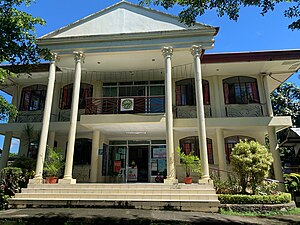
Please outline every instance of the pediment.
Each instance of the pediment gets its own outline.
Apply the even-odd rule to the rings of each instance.
[[[143,33],[175,30],[196,29],[214,29],[213,27],[205,24],[197,23],[193,26],[189,27],[179,22],[177,17],[148,8],[147,8],[124,1],[122,1],[114,5],[84,18],[62,28],[45,35],[39,39],[51,38],[76,37],[80,36],[103,35],[123,34],[138,33]]]

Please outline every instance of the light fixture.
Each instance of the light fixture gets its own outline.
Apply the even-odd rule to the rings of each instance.
[[[148,132],[144,131],[127,131],[124,133],[131,135],[140,135],[145,134]]]

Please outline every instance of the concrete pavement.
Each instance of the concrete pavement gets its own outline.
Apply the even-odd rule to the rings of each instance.
[[[33,208],[31,209],[13,209],[4,211],[0,211],[0,225],[5,224],[13,225],[14,224],[30,225],[37,224],[50,225],[83,224],[102,224],[109,225],[120,224],[125,225],[129,224],[158,225],[170,225],[207,224],[257,224],[261,225],[272,224],[278,224],[282,225],[291,224],[300,224],[300,215],[273,216],[271,217],[246,217],[223,215],[216,213],[186,212],[178,211],[141,210],[131,209],[116,209],[76,208]]]

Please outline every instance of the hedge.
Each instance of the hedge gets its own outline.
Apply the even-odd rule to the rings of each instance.
[[[235,194],[237,195],[226,194],[222,194],[218,195],[219,200],[221,204],[280,204],[287,203],[291,202],[291,194],[289,193],[280,193],[282,194],[272,195],[241,195]]]

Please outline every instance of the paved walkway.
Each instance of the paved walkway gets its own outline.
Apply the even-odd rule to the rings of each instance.
[[[33,224],[53,225],[68,224],[101,224],[112,225],[116,224],[121,225],[133,224],[152,225],[168,225],[209,224],[250,224],[269,225],[278,224],[282,225],[291,224],[300,224],[300,215],[292,215],[268,217],[249,217],[231,216],[214,213],[187,212],[171,211],[146,210],[126,209],[114,209],[76,208],[38,208],[34,209],[13,209],[5,211],[0,211],[0,224]],[[21,221],[24,223],[12,223],[7,221]]]

